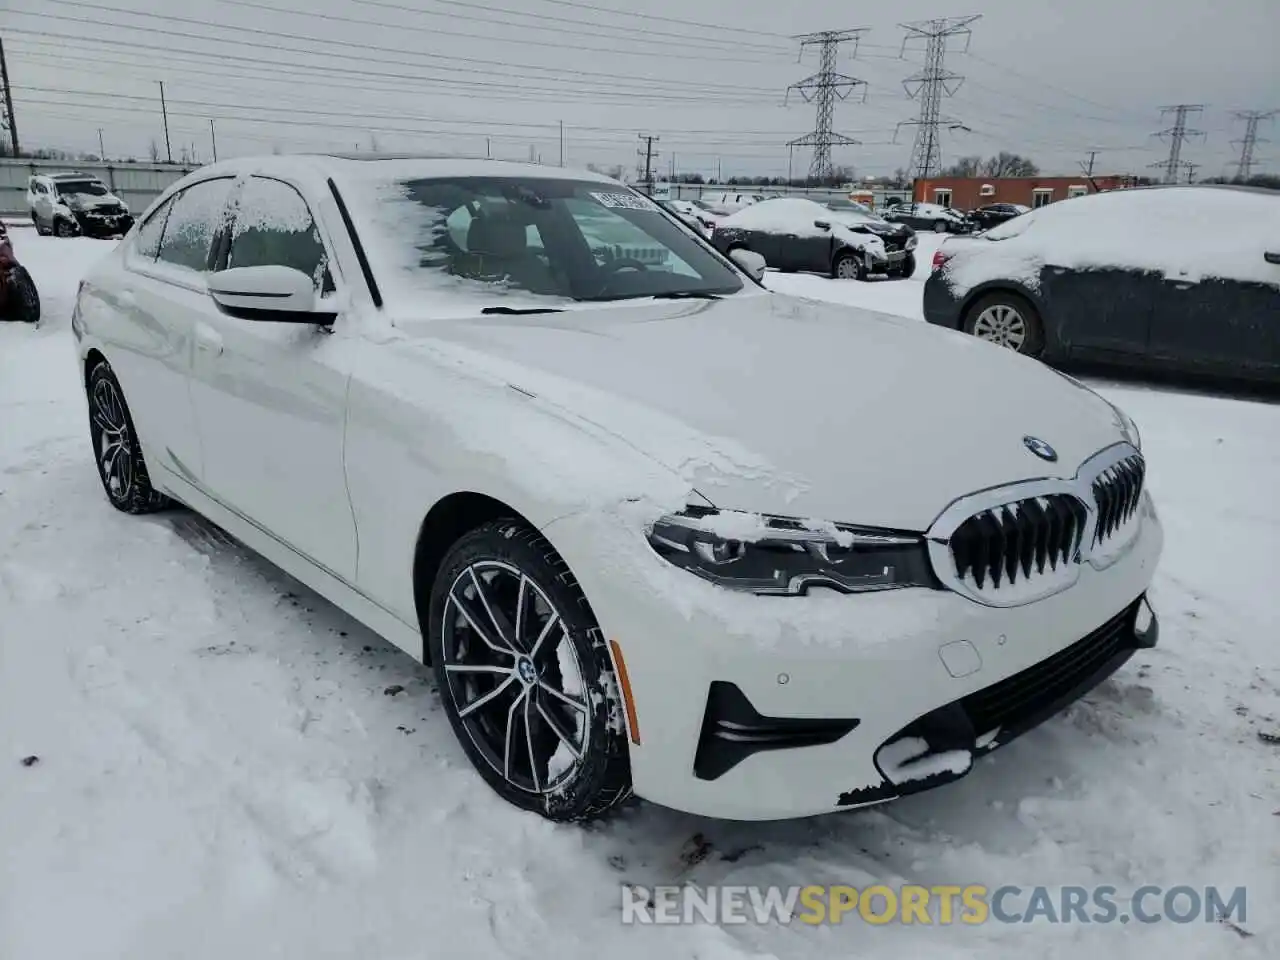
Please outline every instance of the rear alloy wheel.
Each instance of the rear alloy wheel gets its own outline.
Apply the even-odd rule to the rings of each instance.
[[[855,279],[862,280],[866,279],[866,268],[863,259],[853,252],[844,252],[838,256],[833,267],[833,276],[837,279]]]
[[[1044,343],[1042,323],[1038,314],[1028,301],[1013,294],[995,293],[982,298],[968,312],[964,330],[979,339],[1034,358],[1041,353]]]
[[[133,424],[120,387],[108,363],[104,360],[94,366],[88,379],[88,395],[90,418],[90,430],[97,467],[104,489],[112,505],[124,513],[139,514],[154,512],[169,505],[169,499],[152,488]]]
[[[510,803],[560,822],[600,817],[631,794],[631,781],[622,704],[608,649],[583,594],[562,559],[537,531],[515,519],[492,521],[463,536],[447,553],[432,589],[428,629],[429,653],[446,713],[468,758],[493,789]]]

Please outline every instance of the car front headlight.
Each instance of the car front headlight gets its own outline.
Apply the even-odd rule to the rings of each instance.
[[[1113,409],[1118,419],[1121,431],[1127,441],[1140,451],[1142,450],[1141,436],[1136,422],[1119,406],[1112,404]]]
[[[905,249],[908,251],[914,250],[918,245],[918,240],[917,236],[913,235],[906,240]]]
[[[652,548],[666,560],[721,587],[755,594],[800,596],[816,585],[851,593],[910,587],[936,587],[923,537],[911,533],[749,513],[690,508],[680,513],[668,515],[656,521],[647,535]]]

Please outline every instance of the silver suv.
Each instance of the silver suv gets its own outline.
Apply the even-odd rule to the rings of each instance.
[[[68,237],[77,235],[107,237],[124,234],[132,227],[133,219],[126,203],[112,192],[102,181],[91,175],[75,173],[50,174],[30,177],[27,195],[27,202],[31,218],[39,233]]]

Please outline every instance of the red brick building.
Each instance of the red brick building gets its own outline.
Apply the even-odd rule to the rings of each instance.
[[[970,210],[990,203],[1015,203],[1035,208],[1056,201],[1095,192],[1088,177],[1078,176],[1050,176],[991,178],[942,177],[915,181],[915,202],[937,203],[962,210]],[[1092,181],[1099,192],[1134,185],[1132,176],[1093,176]]]

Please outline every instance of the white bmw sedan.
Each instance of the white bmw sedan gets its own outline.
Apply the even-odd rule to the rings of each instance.
[[[489,785],[512,803],[561,821],[599,816],[632,793],[689,812],[740,819],[780,818],[854,808],[945,783],[1102,681],[1158,632],[1145,596],[1163,543],[1134,423],[1102,398],[1033,360],[924,323],[782,297],[763,290],[752,254],[728,259],[649,200],[610,179],[562,169],[482,161],[291,156],[205,166],[169,189],[80,287],[74,318],[96,464],[111,504],[132,514],[180,503],[199,512],[433,669],[460,746]]]

